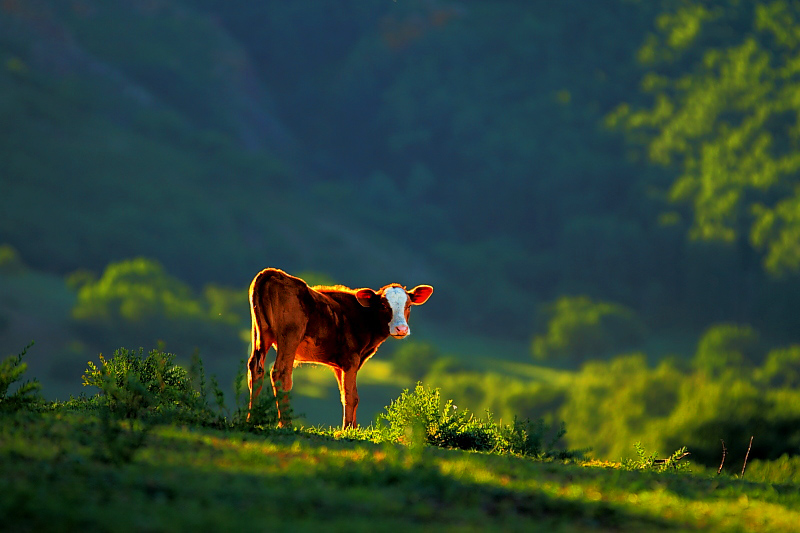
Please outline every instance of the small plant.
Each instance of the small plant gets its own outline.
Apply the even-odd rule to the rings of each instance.
[[[20,380],[27,369],[27,364],[21,361],[33,343],[33,341],[16,356],[10,356],[0,363],[0,411],[16,411],[24,407],[30,407],[40,402],[41,398],[39,394],[41,387],[40,383],[36,380],[25,382],[12,394],[8,394],[9,389],[12,384]]]
[[[440,447],[509,453],[541,459],[555,457],[566,459],[577,456],[579,452],[554,451],[554,447],[567,431],[562,425],[549,442],[545,442],[546,435],[553,433],[552,428],[541,420],[537,422],[515,420],[512,426],[497,424],[488,411],[485,421],[476,417],[467,409],[458,409],[450,399],[442,405],[439,389],[426,390],[419,382],[414,391],[404,390],[402,394],[386,408],[386,413],[379,415],[379,421],[387,424],[383,429],[385,441],[400,442],[414,446],[419,445],[418,441]]]
[[[265,380],[262,390],[252,410],[249,410],[249,390],[245,386],[246,380],[245,361],[241,359],[234,382],[234,398],[236,409],[231,418],[231,426],[239,430],[250,431],[276,426],[279,420],[279,415],[275,398],[269,380]],[[224,396],[216,380],[212,379],[215,398],[220,409],[229,414],[229,411],[224,402]],[[291,420],[292,415],[291,407],[284,414]],[[285,398],[288,398],[289,393],[282,392]]]
[[[122,422],[113,410],[108,408],[108,403],[101,403],[99,413],[98,439],[93,441],[92,457],[105,463],[118,464],[126,464],[131,462],[137,450],[144,445],[152,424],[147,421],[138,421],[133,417]]]
[[[100,368],[90,361],[83,377],[83,386],[94,386],[100,389],[109,409],[122,418],[149,418],[173,421],[207,423],[214,418],[206,398],[204,371],[199,357],[194,357],[190,373],[174,363],[175,355],[158,349],[152,350],[146,357],[141,347],[138,352],[121,348],[114,352],[110,361],[99,355]]]
[[[415,444],[414,435],[424,436],[424,441],[431,445],[472,450],[490,450],[493,446],[492,429],[490,425],[477,419],[467,410],[459,410],[449,399],[442,409],[439,389],[426,390],[419,382],[414,391],[404,390],[398,399],[393,401],[386,409],[386,413],[379,415],[379,420],[388,423],[386,430],[386,440]]]
[[[93,456],[103,461],[119,464],[129,462],[138,448],[143,445],[147,434],[154,424],[161,422],[187,422],[213,426],[216,421],[206,399],[204,370],[200,358],[195,354],[189,372],[173,363],[175,355],[156,349],[145,356],[143,349],[136,351],[119,348],[109,360],[99,355],[100,367],[90,361],[83,377],[83,386],[94,386],[101,390],[98,400],[100,420],[98,442]]]
[[[561,459],[573,458],[581,453],[570,451],[554,451],[557,443],[566,433],[566,428],[563,423],[549,441],[545,441],[546,436],[553,432],[553,428],[541,419],[534,422],[529,419],[519,420],[516,416],[512,425],[498,426],[498,436],[495,451],[502,453],[508,453],[540,459],[555,457]]]
[[[667,458],[663,459],[657,459],[657,453],[648,454],[640,442],[636,442],[634,446],[638,457],[635,459],[626,459],[622,461],[622,468],[629,470],[664,472],[668,471],[677,472],[688,472],[691,464],[687,461],[682,460],[690,454],[684,446],[677,450]]]

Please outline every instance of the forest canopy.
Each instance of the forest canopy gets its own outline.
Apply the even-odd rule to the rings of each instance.
[[[535,333],[537,311],[563,298],[585,298],[629,308],[653,334],[674,329],[697,333],[716,321],[752,324],[767,336],[784,336],[800,327],[798,276],[800,253],[797,61],[799,10],[795,3],[777,0],[548,2],[407,0],[360,5],[299,0],[289,3],[201,0],[43,2],[5,2],[0,19],[0,242],[12,245],[30,266],[62,276],[83,268],[97,275],[110,264],[136,257],[150,257],[197,292],[207,284],[244,288],[259,269],[273,265],[291,272],[316,272],[346,285],[378,287],[390,282],[435,284],[438,297],[428,310],[439,325],[528,342]]]
[[[690,218],[690,237],[701,240],[715,240],[753,247],[763,258],[764,268],[774,276],[793,274],[800,270],[800,189],[797,177],[800,166],[800,153],[796,152],[800,135],[800,101],[798,89],[800,70],[797,54],[800,43],[800,7],[795,1],[735,2],[681,2],[656,18],[657,31],[650,35],[638,55],[646,70],[641,89],[650,96],[652,103],[644,107],[624,104],[608,117],[609,124],[622,126],[633,138],[645,146],[649,160],[676,172],[668,191],[669,200]]]

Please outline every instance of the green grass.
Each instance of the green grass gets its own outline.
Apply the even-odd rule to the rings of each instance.
[[[344,431],[322,427],[274,429],[245,422],[241,408],[227,415],[208,404],[200,359],[188,373],[172,364],[172,356],[156,350],[147,355],[121,350],[87,370],[83,380],[102,390],[97,396],[60,403],[10,401],[20,394],[0,394],[0,513],[5,531],[135,531],[268,529],[352,531],[417,530],[465,531],[506,530],[586,531],[795,531],[800,519],[800,499],[794,458],[775,463],[775,473],[762,465],[753,481],[706,473],[692,474],[686,468],[654,468],[657,459],[638,444],[640,461],[627,464],[586,461],[543,442],[546,426],[526,423],[503,426],[475,418],[418,384],[414,392],[406,391],[386,409],[382,425]],[[3,366],[3,383],[22,381],[24,351]],[[450,449],[446,445],[485,450],[481,452]]]
[[[284,526],[294,531],[318,529],[355,531],[408,530],[480,531],[485,530],[618,531],[701,530],[728,531],[795,531],[800,519],[800,494],[797,485],[756,483],[724,477],[625,471],[615,468],[535,461],[515,456],[365,442],[330,436],[302,430],[270,430],[260,435],[168,425],[158,426],[148,432],[145,444],[126,465],[109,464],[94,458],[99,421],[93,415],[64,409],[42,414],[25,412],[1,415],[0,422],[0,511],[6,531],[132,531],[268,529]]]

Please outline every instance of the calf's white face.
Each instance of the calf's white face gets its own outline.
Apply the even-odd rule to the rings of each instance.
[[[391,318],[389,324],[389,334],[396,338],[403,338],[411,333],[407,322],[411,305],[420,305],[426,302],[433,291],[433,287],[426,285],[420,285],[408,292],[402,287],[393,285],[384,288],[377,292],[370,289],[360,289],[354,292],[359,304],[365,307],[383,306],[384,299],[391,312]]]
[[[401,338],[406,336],[411,333],[406,318],[406,310],[410,304],[408,295],[404,289],[399,287],[393,287],[386,290],[384,295],[392,311],[392,318],[389,324],[389,329],[390,335],[396,338]]]

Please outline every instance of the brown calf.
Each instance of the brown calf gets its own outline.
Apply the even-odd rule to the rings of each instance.
[[[263,385],[265,358],[270,346],[276,346],[277,357],[270,376],[275,397],[279,398],[278,382],[282,391],[291,391],[293,367],[301,363],[317,363],[331,367],[337,379],[344,411],[343,428],[355,427],[358,398],[356,383],[357,372],[388,337],[402,338],[411,333],[407,322],[411,305],[424,304],[434,290],[431,286],[421,285],[408,292],[398,284],[388,285],[375,292],[371,289],[351,289],[340,286],[328,287],[320,286],[310,287],[302,280],[277,269],[269,268],[260,272],[254,279],[250,287],[250,297],[252,324],[252,351],[248,364],[248,380],[251,411]],[[286,401],[278,401],[280,424],[284,426],[291,424],[286,417]]]

